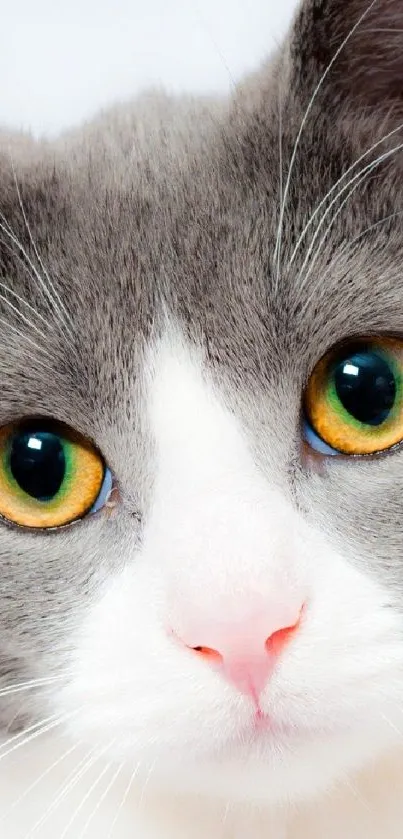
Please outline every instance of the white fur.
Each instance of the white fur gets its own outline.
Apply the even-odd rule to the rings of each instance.
[[[125,765],[89,826],[84,839],[106,838],[131,772],[136,768],[136,779],[113,835],[118,839],[185,839],[235,837],[241,839],[371,839],[400,837],[403,812],[398,775],[403,754],[401,697],[403,684],[402,622],[394,610],[386,607],[387,594],[307,523],[256,466],[242,429],[203,369],[202,360],[179,342],[166,339],[149,359],[149,416],[156,447],[156,477],[152,500],[141,548],[127,541],[125,570],[112,579],[74,639],[73,680],[55,699],[59,712],[80,709],[69,724],[68,737],[108,751],[93,768],[94,776],[107,761],[115,760],[103,778],[104,787],[121,761]],[[304,602],[306,606],[302,628],[284,652],[261,700],[274,725],[272,732],[254,732],[254,704],[170,634],[171,628],[191,645],[214,646],[215,626],[242,626],[259,606],[267,610],[267,636]],[[6,771],[0,763],[0,795],[10,802],[62,746],[49,742],[49,753],[37,743],[32,745],[32,760]],[[32,795],[31,807],[40,814],[78,758],[74,752]],[[35,819],[27,804],[9,819],[7,839],[23,839]],[[74,794],[37,835],[59,837],[74,806]],[[84,808],[66,839],[78,838],[84,825]],[[86,775],[75,794],[76,805],[91,785]],[[87,804],[93,809],[103,790],[102,783]],[[391,818],[389,833],[380,829]],[[8,808],[0,797],[0,811]]]
[[[66,826],[71,823],[65,839],[109,839],[112,825],[114,839],[400,839],[403,814],[401,783],[403,749],[387,760],[381,761],[367,772],[347,780],[326,796],[298,808],[290,807],[285,811],[263,809],[237,805],[232,800],[217,803],[212,799],[157,794],[143,783],[134,784],[124,807],[120,807],[130,779],[128,774],[120,776],[95,813],[95,808],[115,771],[112,766],[82,807],[83,801],[105,766],[101,760],[69,793],[33,836],[39,839],[61,839]],[[38,822],[59,793],[83,753],[65,761],[12,811],[12,803],[68,748],[69,743],[54,742],[24,750],[24,760],[16,756],[0,774],[0,807],[2,813],[9,813],[9,817],[0,823],[0,836],[5,839],[27,839],[32,826]]]

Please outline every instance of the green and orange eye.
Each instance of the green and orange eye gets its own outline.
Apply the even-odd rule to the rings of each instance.
[[[342,453],[349,455],[367,455],[382,452],[393,447],[403,440],[403,340],[386,338],[362,339],[334,348],[320,360],[310,377],[304,396],[305,436],[308,443],[323,454]]]
[[[0,514],[4,519],[23,527],[45,529],[61,527],[99,509],[104,505],[111,488],[111,475],[98,451],[85,439],[63,424],[42,419],[32,420],[9,424],[0,429]]]

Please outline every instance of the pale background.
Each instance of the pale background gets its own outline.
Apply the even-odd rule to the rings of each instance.
[[[52,134],[89,116],[99,108],[117,99],[128,98],[143,88],[158,84],[174,91],[225,91],[244,73],[256,66],[284,35],[298,0],[12,0],[0,0],[0,124],[31,129],[36,133]]]

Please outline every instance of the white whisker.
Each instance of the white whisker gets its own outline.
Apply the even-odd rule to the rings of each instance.
[[[309,269],[305,276],[304,281],[309,277],[321,248],[334,222],[349,199],[355,191],[374,169],[398,151],[403,150],[403,142],[397,146],[381,155],[374,161],[368,164],[349,181],[335,196],[322,216],[313,236],[302,265],[297,279],[300,280],[306,268],[309,261],[310,261]],[[336,202],[340,199],[341,195],[349,189],[353,183],[354,185],[332,218],[330,223],[326,230],[324,235],[320,241],[313,258],[311,259],[316,240],[323,224]],[[300,286],[297,280],[297,285],[300,289],[303,285]]]
[[[279,139],[279,188],[280,208],[283,204],[283,153],[282,132],[283,128],[282,115],[282,109],[281,92],[279,88],[278,97],[279,131],[278,130]],[[280,253],[280,249],[279,247],[276,260],[276,288],[278,288],[280,277],[280,266],[281,262]]]
[[[11,153],[10,150],[10,158],[13,174],[18,200],[26,229],[32,246],[39,265],[48,284],[48,286],[43,281],[43,288],[57,315],[63,313],[64,317],[60,318],[66,327],[71,327],[74,332],[74,327],[71,321],[70,316],[49,276],[49,275],[42,261],[32,234],[23,203],[19,186]]]
[[[42,277],[22,244],[8,226],[6,227],[4,223],[5,219],[2,213],[0,213],[0,217],[3,221],[0,222],[0,231],[2,231],[17,248],[20,251],[27,263],[33,273],[32,275],[38,285],[39,285],[56,312],[58,315],[58,311],[55,307],[54,301]],[[68,331],[70,337],[73,337],[73,332]],[[62,321],[66,329],[67,329],[66,325],[62,319]]]
[[[355,237],[350,241],[350,245],[354,244],[362,238],[368,233],[391,220],[402,215],[403,215],[403,211],[398,211],[385,216],[362,231]]]
[[[113,839],[113,834],[118,821],[120,815],[126,803],[130,793],[132,787],[136,777],[140,768],[140,763],[138,763],[134,769],[132,773],[123,795],[120,805],[119,805],[113,821],[108,834],[107,839]]]
[[[226,824],[228,817],[230,809],[230,801],[227,801],[224,812],[221,824],[223,828]]]
[[[31,726],[27,729],[9,739],[0,747],[0,761],[4,759],[19,749],[31,742],[38,737],[52,730],[72,717],[78,711],[76,711],[60,716],[54,715]],[[1,750],[5,745],[7,749],[4,753]]]
[[[25,259],[27,264],[31,269],[36,280],[49,300],[49,294],[46,285],[36,267],[30,258],[26,250],[9,225],[3,214],[0,211],[0,219],[3,219],[0,223],[0,229],[17,248],[22,254]]]
[[[333,56],[323,73],[316,86],[303,116],[299,130],[296,139],[291,157],[280,210],[279,220],[273,258],[277,263],[281,258],[282,233],[283,229],[284,214],[297,153],[303,132],[307,121],[318,94],[334,64],[345,47],[356,31],[368,15],[375,4],[378,0],[371,0],[368,6],[348,33]]]
[[[13,803],[7,811],[0,816],[0,824],[4,821],[8,819],[17,806],[22,803],[27,796],[39,786],[39,784],[71,754],[83,744],[79,742],[70,747],[39,775],[24,791]]]
[[[139,800],[139,805],[141,806],[143,802],[146,792],[148,786],[153,772],[155,768],[156,762],[156,758],[151,765],[148,772],[144,783],[141,792]]]
[[[72,790],[85,774],[98,759],[98,754],[93,747],[85,756],[68,776],[56,797],[50,804],[44,813],[30,829],[26,835],[25,839],[31,839],[40,828],[48,819],[68,794]]]
[[[374,28],[369,28],[365,27],[362,32],[369,33],[403,33],[403,29],[395,27],[393,28],[380,27]]]
[[[35,284],[37,282],[34,274],[27,263],[20,255],[11,244],[2,237],[0,237],[0,241],[2,248],[7,250],[12,256],[14,262],[18,262],[19,265],[29,279],[31,283]],[[49,328],[54,325],[52,323],[30,304],[21,298],[21,302],[35,313],[36,317],[40,320]],[[8,287],[7,290],[14,295],[18,297],[15,291]],[[0,217],[5,222],[4,216],[0,212]],[[10,233],[11,231],[9,227]]]
[[[65,839],[66,836],[70,828],[76,820],[91,795],[99,785],[103,778],[110,768],[112,764],[108,763],[101,771],[84,796],[72,815],[60,836],[60,839]]]
[[[310,262],[308,270],[302,279],[302,268],[297,280],[299,291],[303,288],[312,272],[314,266],[320,254],[330,232],[337,218],[341,213],[353,194],[361,185],[362,181],[366,179],[366,175],[363,175],[353,186],[349,191],[332,217],[322,237],[319,242],[313,257]]]
[[[9,686],[0,689],[0,698],[23,691],[28,690],[45,685],[54,683],[66,679],[66,673],[54,676],[46,677],[42,677],[35,679],[27,680],[23,682],[12,684]]]
[[[99,810],[107,796],[110,792],[119,775],[124,767],[124,763],[121,763],[117,768],[108,784],[106,788],[100,797],[96,805],[91,813],[88,817],[80,834],[79,835],[78,839],[84,839],[86,833],[92,821],[96,814]],[[113,764],[108,764],[107,768],[108,768]]]
[[[363,797],[347,777],[344,780],[344,785],[351,791],[355,798],[362,806],[368,813],[373,814],[374,811],[367,799]]]
[[[52,721],[59,718],[57,714],[53,714],[52,716],[48,717],[41,721],[33,724],[27,729],[14,736],[6,741],[0,745],[0,753],[3,748],[9,746],[16,741],[40,727],[47,724]]]
[[[22,715],[23,710],[27,703],[27,697],[25,696],[22,703],[20,704],[18,708],[13,715],[8,721],[7,725],[4,729],[4,735],[8,738],[12,730],[13,726],[16,722]]]
[[[396,134],[402,131],[403,127],[403,123],[400,124],[378,140],[354,161],[342,174],[321,200],[311,215],[298,238],[288,264],[287,268],[289,269],[294,261],[304,238],[309,229],[324,205],[330,197],[338,188],[349,174],[373,152],[380,146]]]
[[[383,714],[381,714],[381,718],[386,722],[399,737],[399,739],[403,739],[403,732],[387,717]]]
[[[14,297],[17,301],[23,305],[33,313],[38,320],[41,320],[47,327],[47,322],[45,318],[27,301],[19,295],[11,288],[4,283],[0,281],[0,287],[7,293]],[[38,331],[40,331],[37,326],[32,325],[32,327]],[[7,302],[8,302],[4,296],[1,298]],[[39,333],[45,338],[46,336],[41,332]],[[15,310],[20,314],[21,314],[20,310]]]
[[[24,323],[31,329],[38,333],[42,338],[46,340],[46,336],[44,332],[38,327],[26,316],[4,295],[0,293],[0,300],[5,304],[13,311],[17,314],[19,319]],[[0,286],[4,285],[0,283]]]
[[[21,332],[18,328],[11,324],[3,318],[0,318],[0,323],[5,326],[7,330],[12,332],[17,335],[23,343],[25,342],[31,345],[37,350],[39,354],[43,354],[43,348],[41,347],[27,335]],[[39,363],[37,358],[35,360],[35,366]]]
[[[106,764],[93,783],[92,783],[68,822],[63,831],[59,839],[65,839],[66,836],[70,828],[83,808],[93,792],[98,786],[102,779],[108,771],[113,762],[111,761]],[[103,750],[102,754],[98,754],[96,761],[98,761],[105,752],[112,746],[114,741],[109,743],[107,749]]]

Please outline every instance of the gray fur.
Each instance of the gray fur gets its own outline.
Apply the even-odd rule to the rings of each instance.
[[[42,316],[40,320],[3,287],[0,314],[0,426],[19,417],[41,414],[59,418],[96,442],[117,479],[121,501],[111,516],[98,515],[57,532],[35,533],[0,525],[0,686],[56,673],[69,662],[69,636],[95,591],[124,560],[126,543],[140,538],[152,491],[152,445],[142,418],[144,349],[161,328],[163,311],[169,310],[193,341],[202,342],[212,370],[232,407],[248,426],[261,470],[271,474],[307,517],[321,522],[333,539],[349,545],[349,553],[367,564],[368,574],[380,575],[402,607],[403,455],[399,449],[389,456],[356,460],[340,458],[319,469],[303,454],[300,435],[301,393],[314,364],[328,348],[345,337],[383,332],[403,335],[402,216],[402,198],[402,153],[398,151],[360,183],[338,215],[311,269],[302,266],[317,225],[311,225],[290,270],[287,265],[299,236],[321,199],[351,164],[383,135],[402,123],[403,15],[400,0],[380,0],[346,46],[325,79],[306,120],[292,170],[282,232],[279,277],[274,257],[281,203],[295,142],[309,99],[338,46],[366,8],[366,0],[307,0],[282,51],[238,89],[230,101],[175,99],[156,93],[97,117],[94,122],[52,144],[0,133],[0,280]],[[59,297],[51,303],[12,237],[16,236],[49,288],[43,265]],[[37,717],[47,690],[35,690],[25,699],[21,723]],[[0,701],[0,719],[6,727],[20,712],[21,696]],[[363,165],[403,140],[399,131],[367,156]],[[317,244],[342,201],[337,201],[319,233]],[[393,38],[381,31],[387,25],[397,27]]]

